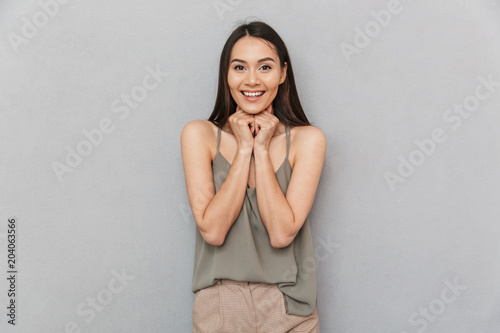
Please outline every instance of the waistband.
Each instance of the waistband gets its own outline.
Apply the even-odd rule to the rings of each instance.
[[[239,281],[228,279],[220,279],[217,284],[222,285],[220,284],[230,285],[234,285],[247,286],[252,283],[251,282],[245,281]]]
[[[219,280],[216,285],[223,285],[221,284],[230,285],[248,286],[252,286],[254,287],[259,285],[262,286],[276,286],[277,288],[277,284],[274,284],[262,282],[255,282],[243,281],[239,281],[228,279],[219,279]]]

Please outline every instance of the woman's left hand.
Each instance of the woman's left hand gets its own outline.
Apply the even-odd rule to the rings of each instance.
[[[268,150],[271,139],[276,129],[279,122],[279,119],[271,113],[272,111],[272,102],[266,109],[259,113],[254,116],[255,131],[256,133],[254,144],[254,151],[259,150]]]

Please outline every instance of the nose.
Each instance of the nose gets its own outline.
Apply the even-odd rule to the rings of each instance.
[[[246,78],[246,83],[250,85],[256,85],[260,83],[258,75],[255,71],[250,70],[247,75]]]

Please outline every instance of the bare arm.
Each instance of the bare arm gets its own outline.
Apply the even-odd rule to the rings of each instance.
[[[270,237],[271,245],[276,248],[286,247],[291,243],[301,228],[312,207],[323,166],[326,150],[326,137],[320,129],[312,126],[303,127],[297,134],[294,141],[296,150],[294,167],[285,197],[280,188],[267,150],[263,149],[254,151],[256,168],[256,186],[258,207],[261,217]]]
[[[215,192],[212,169],[211,151],[206,139],[213,136],[211,125],[204,120],[194,120],[185,125],[181,133],[181,149],[188,199],[196,222],[202,236],[206,242],[212,245],[219,246],[223,244],[227,234],[240,212],[245,198],[252,151],[251,147],[239,147],[233,160],[228,174],[219,191]]]

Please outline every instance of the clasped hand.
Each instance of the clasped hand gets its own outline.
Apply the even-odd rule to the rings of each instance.
[[[272,102],[266,109],[256,114],[247,113],[237,106],[236,111],[228,119],[234,136],[238,144],[238,147],[243,149],[247,148],[253,151],[262,150],[268,150],[270,142],[279,122],[279,119],[271,113],[272,109]]]

